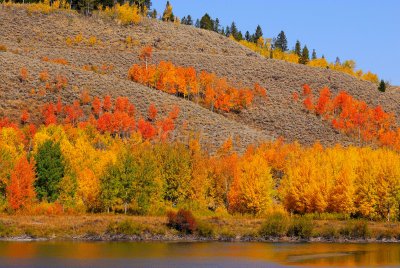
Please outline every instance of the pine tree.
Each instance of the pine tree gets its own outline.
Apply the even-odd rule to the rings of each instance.
[[[295,46],[295,54],[299,56],[300,58],[301,56],[301,45],[299,40],[297,40]]]
[[[251,42],[251,37],[249,31],[246,31],[245,36],[245,40],[249,42],[250,40]]]
[[[218,18],[216,18],[213,24],[214,28],[213,31],[218,32],[219,32],[220,24],[220,22]]]
[[[252,40],[255,44],[257,42],[259,38],[263,36],[263,33],[260,25],[258,25],[256,29],[255,34],[253,36]]]
[[[225,35],[228,37],[231,35],[230,28],[231,27],[226,26],[225,31]]]
[[[303,64],[307,64],[308,63],[310,58],[309,55],[309,51],[306,45],[303,48],[300,59],[299,58],[299,63]]]
[[[60,182],[64,176],[64,159],[62,155],[59,143],[55,143],[51,140],[47,140],[42,144],[39,147],[35,156],[37,179],[35,182],[35,187],[39,201],[45,200],[49,202],[53,202],[57,200],[60,192],[59,185]]]
[[[193,25],[193,21],[191,15],[188,15],[187,18],[187,25]]]
[[[312,60],[318,59],[317,58],[317,57],[315,49],[313,49],[312,56]]]
[[[243,40],[243,35],[241,31],[239,31],[237,35],[236,40],[239,41]]]
[[[195,27],[198,28],[200,28],[200,21],[198,18],[195,23]]]
[[[238,34],[238,30],[236,26],[235,22],[232,22],[231,26],[230,27],[230,32],[232,36],[236,39],[237,39]]]
[[[384,92],[386,91],[386,84],[384,80],[381,80],[378,88],[379,91]]]
[[[152,9],[154,10],[152,11],[150,16],[152,17],[150,18],[157,19],[157,10],[156,9]]]
[[[275,44],[275,48],[279,49],[284,52],[288,50],[287,38],[286,37],[284,31],[281,31],[278,35]]]
[[[200,23],[200,28],[208,30],[211,30],[211,32],[214,28],[213,21],[212,21],[210,16],[207,13],[201,18]]]
[[[335,65],[341,65],[341,62],[339,57],[337,57],[336,56]]]

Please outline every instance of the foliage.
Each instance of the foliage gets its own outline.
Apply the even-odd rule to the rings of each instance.
[[[60,143],[55,143],[51,140],[47,140],[42,144],[38,145],[35,156],[37,179],[35,182],[35,187],[39,201],[45,200],[44,201],[52,202],[56,201],[60,193],[60,189],[59,184],[62,179],[64,175],[64,169],[63,156],[60,147]]]
[[[184,233],[191,234],[197,229],[197,223],[193,215],[190,210],[179,209],[178,212],[170,211],[167,213],[168,225],[168,226],[177,230]]]
[[[290,226],[290,219],[288,215],[284,213],[280,212],[277,212],[269,215],[268,214],[266,219],[262,225],[259,231],[259,233],[261,236],[266,238],[271,237],[279,237],[286,236]]]

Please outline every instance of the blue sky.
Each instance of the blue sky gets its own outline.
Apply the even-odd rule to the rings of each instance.
[[[234,20],[244,35],[246,30],[253,34],[258,23],[261,25],[265,37],[275,37],[281,30],[285,31],[289,44],[289,48],[293,48],[297,39],[301,41],[302,45],[306,44],[310,50],[315,49],[319,58],[323,53],[329,61],[334,61],[337,55],[343,61],[347,59],[355,60],[358,68],[376,73],[382,78],[395,85],[400,85],[400,0],[307,0],[299,1],[293,0],[275,1],[250,0],[246,1],[232,0],[170,0],[175,15],[181,18],[189,14],[195,19],[200,18],[207,12],[213,18],[218,17],[222,25],[226,26]],[[153,8],[162,13],[165,7],[166,0],[153,0]]]

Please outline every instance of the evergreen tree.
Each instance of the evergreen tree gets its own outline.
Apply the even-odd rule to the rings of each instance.
[[[245,40],[249,42],[250,40],[251,42],[251,37],[249,31],[246,31],[245,36]]]
[[[237,35],[236,40],[239,41],[243,40],[243,35],[241,31],[239,31]]]
[[[238,30],[236,26],[235,22],[232,22],[232,23],[230,27],[230,32],[232,36],[236,39],[237,39],[238,35]]]
[[[219,32],[220,24],[220,22],[218,18],[216,18],[213,24],[214,28],[213,31],[218,32]]]
[[[286,37],[284,31],[281,31],[278,35],[276,39],[275,46],[275,48],[277,48],[284,52],[288,50],[287,38]]]
[[[152,17],[150,18],[156,19],[157,17],[157,10],[155,9],[154,8],[150,15]]]
[[[317,58],[317,57],[315,49],[313,49],[312,56],[312,60],[318,59]]]
[[[46,200],[44,201],[52,202],[56,201],[59,195],[60,191],[59,184],[64,176],[64,160],[61,151],[59,143],[54,143],[50,140],[46,140],[43,144],[39,146],[38,150],[35,156],[37,179],[35,182],[35,190],[36,190],[38,199],[41,201]]]
[[[379,91],[384,92],[386,91],[386,84],[384,80],[381,80],[378,88]]]
[[[299,58],[299,63],[303,64],[307,64],[308,63],[310,58],[309,55],[309,51],[306,45],[303,48],[300,59]]]
[[[181,19],[181,24],[186,25],[187,25],[187,20],[185,16]]]
[[[255,43],[257,43],[258,39],[263,36],[263,33],[260,25],[258,25],[256,29],[255,34],[253,36],[252,41]]]
[[[231,27],[226,26],[225,33],[226,36],[229,37],[231,35],[230,28]]]
[[[208,30],[213,30],[214,28],[213,21],[212,21],[210,16],[206,13],[201,19],[200,22],[200,28]]]
[[[198,18],[195,23],[195,27],[198,28],[200,28],[200,21]]]
[[[301,45],[299,40],[297,40],[295,46],[295,54],[299,56],[300,58],[301,56]]]
[[[191,15],[188,15],[187,18],[187,25],[193,25],[193,21]]]
[[[324,53],[321,58],[324,59],[325,59]]]
[[[339,57],[337,57],[336,56],[335,65],[341,65],[341,62]]]

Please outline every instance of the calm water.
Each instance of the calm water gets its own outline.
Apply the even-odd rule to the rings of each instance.
[[[293,244],[281,243],[277,244],[267,243],[186,243],[130,242],[115,242],[111,243],[101,242],[88,243],[84,242],[0,242],[0,267],[139,267],[268,267],[317,266],[324,265],[340,267],[345,266],[400,266],[400,244],[323,244],[309,243]]]

